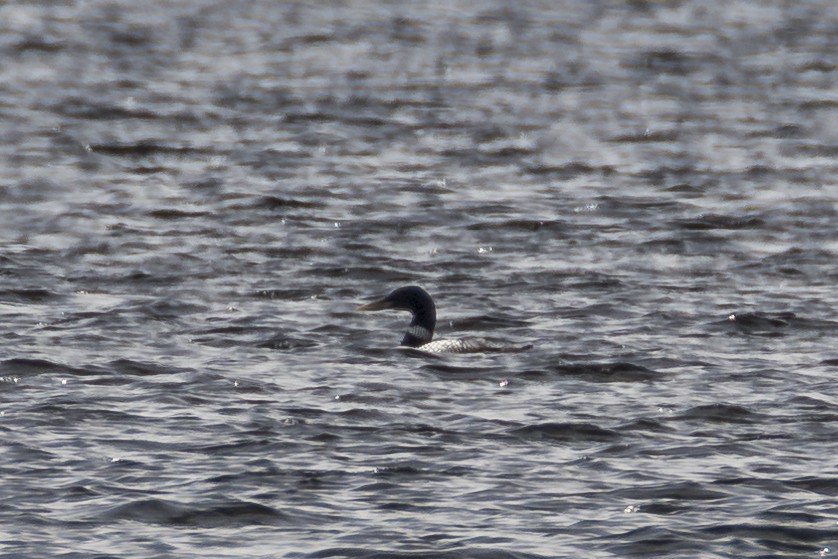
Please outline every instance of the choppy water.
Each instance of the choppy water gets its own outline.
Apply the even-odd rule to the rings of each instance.
[[[375,3],[358,0],[327,5],[263,2],[31,2],[0,5],[0,557],[816,557],[838,555],[838,349],[838,235],[838,88],[838,6],[833,2],[461,2]],[[440,336],[492,335],[535,346],[525,354],[422,357],[396,349],[406,315],[357,315],[353,307],[407,283],[420,283],[437,297]]]

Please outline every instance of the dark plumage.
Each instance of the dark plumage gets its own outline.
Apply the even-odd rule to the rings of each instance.
[[[520,351],[528,349],[532,346],[519,347],[491,341],[484,338],[471,338],[465,339],[432,341],[436,320],[436,309],[432,298],[425,290],[417,286],[408,286],[396,289],[381,300],[359,306],[357,311],[373,311],[389,309],[409,311],[413,316],[409,326],[402,339],[401,345],[429,352],[438,353],[501,352]]]
[[[389,309],[410,311],[412,315],[411,323],[402,340],[401,345],[417,348],[431,341],[436,323],[436,312],[435,305],[430,295],[424,290],[417,286],[409,286],[396,289],[384,298],[378,301],[359,306],[357,311],[372,311]]]

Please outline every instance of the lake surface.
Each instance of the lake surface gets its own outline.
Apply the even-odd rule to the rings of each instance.
[[[3,3],[0,14],[0,557],[274,558],[827,557],[838,555],[838,157],[838,4],[826,1],[438,2],[136,2],[113,1]],[[436,298],[439,337],[490,336],[534,347],[525,353],[430,356],[396,347],[410,316],[404,313],[359,314],[354,308],[409,283],[422,285]]]

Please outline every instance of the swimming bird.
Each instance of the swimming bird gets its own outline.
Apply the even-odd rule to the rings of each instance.
[[[531,346],[515,346],[483,338],[469,338],[432,341],[436,320],[436,309],[433,299],[425,290],[417,286],[407,286],[398,288],[382,299],[357,307],[356,311],[373,311],[389,309],[409,311],[412,315],[412,320],[401,341],[401,345],[427,352],[436,353],[514,352],[528,350]]]

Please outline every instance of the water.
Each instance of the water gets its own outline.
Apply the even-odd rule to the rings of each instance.
[[[838,10],[833,2],[501,2],[343,3],[195,2],[6,2],[0,9],[0,240],[0,457],[0,557],[829,557],[838,549],[836,270],[838,212],[836,78]],[[394,348],[409,317],[397,313],[357,314],[353,307],[415,282],[436,296],[439,337],[489,335],[535,346],[525,354],[425,357]]]

